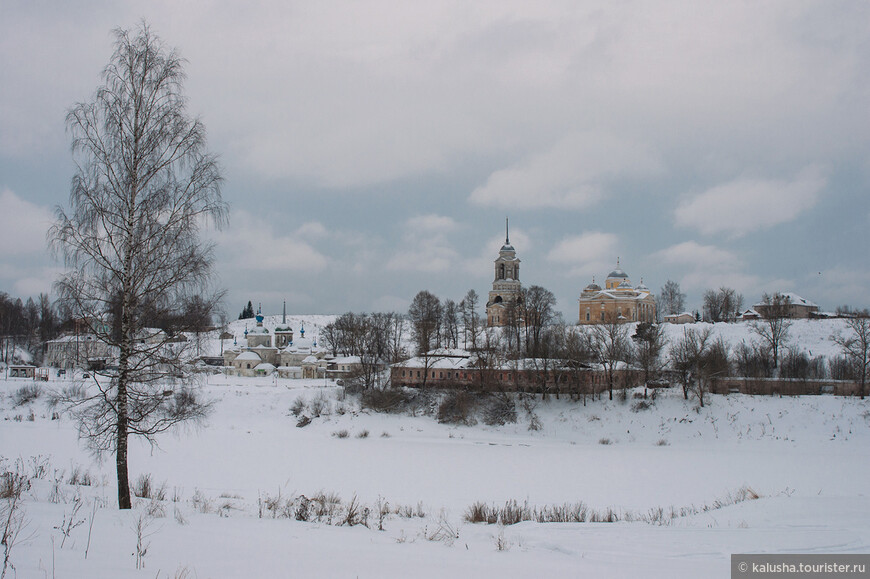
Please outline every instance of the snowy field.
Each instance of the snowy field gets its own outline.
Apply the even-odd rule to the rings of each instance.
[[[339,389],[322,381],[210,376],[202,392],[216,402],[207,426],[164,436],[158,449],[134,441],[130,457],[131,480],[148,473],[155,488],[166,484],[163,500],[136,499],[132,512],[117,511],[113,459],[97,464],[77,440],[75,425],[63,414],[54,420],[45,396],[16,407],[11,394],[30,381],[0,380],[0,453],[5,471],[18,468],[36,477],[24,495],[25,528],[11,554],[10,577],[116,578],[137,577],[728,577],[731,553],[870,553],[870,401],[830,397],[768,398],[737,395],[712,397],[703,410],[676,389],[663,392],[648,409],[637,408],[637,400],[580,402],[550,399],[526,409],[518,405],[518,423],[500,427],[439,425],[431,416],[384,415],[361,411],[354,399],[339,400]],[[484,524],[464,521],[469,507],[479,501],[498,508],[511,500],[531,508],[583,502],[592,513],[616,512],[619,522]],[[303,523],[293,516],[302,498],[335,495],[340,502],[330,523],[327,515]],[[315,398],[325,405],[323,414],[301,429],[290,409],[301,396],[309,411]],[[367,525],[339,525],[353,499],[369,511]],[[144,569],[136,570],[137,522],[144,524]],[[529,431],[530,410],[539,418],[541,430]],[[63,534],[64,519],[84,522]],[[91,485],[72,484],[76,470],[80,480],[86,472]],[[379,530],[378,504],[387,506]],[[71,519],[77,495],[83,506]],[[65,385],[52,379],[45,388]]]

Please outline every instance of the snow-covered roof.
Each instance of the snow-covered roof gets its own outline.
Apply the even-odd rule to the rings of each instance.
[[[608,274],[608,279],[628,279],[628,275],[619,267],[612,271]]]
[[[47,341],[46,343],[71,343],[89,341],[93,341],[97,340],[97,336],[93,334],[79,334],[77,337],[74,333],[69,335],[64,335],[52,340]]]
[[[252,351],[245,351],[237,356],[234,360],[240,361],[244,361],[248,360],[253,361],[261,361],[260,356],[256,353]]]
[[[346,356],[344,357],[338,357],[331,360],[332,363],[339,364],[360,364],[362,359],[358,356]],[[314,355],[309,357],[314,358]]]
[[[620,301],[639,301],[644,299],[651,294],[647,292],[641,292],[615,293],[609,290],[603,290],[599,292],[595,292],[593,296],[589,296],[580,298],[584,300],[594,300],[604,298]]]
[[[805,299],[798,295],[794,293],[788,292],[782,292],[778,294],[789,300],[791,305],[799,305],[809,307],[814,307],[818,308],[818,305],[810,301]],[[753,307],[765,307],[768,305],[763,302],[758,302]]]
[[[270,363],[266,362],[263,362],[258,365],[253,369],[258,370],[270,371],[275,369],[275,366]]]
[[[472,354],[466,350],[457,348],[439,348],[429,351],[427,355],[431,357],[435,356],[444,357],[468,357]]]
[[[393,365],[396,367],[418,368],[455,370],[469,367],[471,363],[471,356],[461,357],[435,357],[431,355],[427,357],[418,356]]]

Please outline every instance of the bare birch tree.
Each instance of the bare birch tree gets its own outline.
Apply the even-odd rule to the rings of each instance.
[[[684,313],[686,294],[682,292],[678,282],[672,280],[668,280],[660,290],[659,294],[656,300],[658,306],[657,312],[660,316]]]
[[[103,82],[90,102],[75,104],[66,117],[77,169],[72,181],[68,211],[60,207],[49,238],[69,270],[55,282],[59,295],[74,316],[88,320],[97,337],[117,351],[117,365],[112,364],[96,382],[97,394],[75,404],[81,434],[96,452],[112,452],[116,458],[119,509],[131,509],[128,469],[128,439],[131,434],[150,440],[180,422],[203,417],[207,409],[188,388],[173,391],[170,381],[184,376],[184,343],[170,343],[170,332],[153,332],[144,327],[149,319],[175,319],[175,333],[187,330],[182,312],[192,296],[200,296],[202,306],[212,311],[222,294],[212,290],[212,246],[199,240],[199,228],[210,222],[222,227],[229,211],[220,196],[221,173],[215,156],[207,152],[204,125],[186,114],[181,57],[161,42],[144,21],[135,31],[116,29],[114,52],[102,74]]]

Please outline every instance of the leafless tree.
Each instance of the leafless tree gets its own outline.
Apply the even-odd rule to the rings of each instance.
[[[773,372],[772,361],[768,355],[767,350],[763,345],[757,344],[748,345],[744,342],[735,348],[734,356],[735,366],[736,364],[737,375],[747,377],[771,377]]]
[[[686,294],[682,293],[679,283],[669,279],[661,289],[657,298],[657,313],[661,315],[681,314],[685,309],[685,302]]]
[[[489,392],[495,390],[497,386],[493,378],[493,370],[502,364],[503,360],[501,338],[501,333],[497,330],[493,328],[488,328],[481,332],[481,336],[478,348],[476,349],[471,361],[472,367],[477,377],[476,384],[477,388],[482,392]]]
[[[460,309],[462,313],[464,341],[464,348],[477,349],[480,327],[480,317],[477,310],[479,303],[479,297],[477,293],[474,289],[470,289],[460,303]]]
[[[688,395],[698,377],[698,365],[712,342],[712,332],[709,327],[702,330],[686,327],[683,331],[683,335],[672,347],[670,353],[671,363],[674,370],[680,374],[683,388],[684,398],[688,400]]]
[[[459,339],[459,327],[460,307],[451,299],[446,299],[443,304],[442,343],[445,347],[452,348],[457,348]]]
[[[50,233],[54,249],[61,254],[68,269],[55,284],[59,295],[76,317],[88,320],[98,338],[118,351],[117,365],[95,381],[98,394],[77,403],[80,432],[96,452],[111,451],[116,457],[119,509],[131,509],[128,469],[128,437],[135,434],[150,440],[180,422],[202,417],[207,410],[186,387],[172,395],[171,378],[184,376],[185,346],[168,342],[169,335],[150,331],[145,328],[146,312],[155,311],[178,320],[174,332],[186,330],[184,317],[178,315],[191,295],[198,295],[210,310],[218,303],[222,293],[211,290],[213,248],[199,239],[200,226],[209,222],[224,225],[228,211],[220,195],[221,174],[215,157],[207,152],[203,123],[186,115],[182,61],[175,51],[165,46],[144,22],[134,31],[116,29],[114,53],[103,73],[103,82],[91,102],[76,104],[66,116],[77,170],[72,182],[69,211],[57,208],[57,220]]]
[[[542,355],[544,347],[542,337],[545,328],[551,324],[556,316],[555,309],[556,299],[553,293],[541,286],[533,285],[527,288],[523,288],[520,303],[520,318],[525,339],[525,352],[527,356],[536,357]]]
[[[408,315],[418,354],[428,352],[439,345],[439,330],[442,318],[442,307],[438,298],[427,290],[421,290],[415,297],[410,305]]]
[[[849,335],[836,334],[830,337],[841,349],[845,357],[852,367],[859,383],[859,393],[861,398],[865,398],[865,390],[868,372],[870,368],[870,318],[866,314],[846,319]]]
[[[573,400],[582,398],[584,405],[586,404],[586,397],[591,391],[591,363],[594,355],[590,349],[588,337],[580,327],[562,325],[564,334],[560,341],[561,345],[560,357],[565,368],[565,373],[567,377],[569,394]]]
[[[593,359],[603,366],[608,381],[609,399],[613,401],[613,389],[615,378],[615,372],[620,362],[624,363],[631,359],[633,347],[629,337],[631,326],[624,323],[620,323],[615,315],[608,315],[603,323],[587,326],[587,336],[589,348],[593,355]]]
[[[644,373],[644,384],[646,388],[650,381],[656,377],[662,368],[662,352],[667,342],[662,326],[648,323],[639,323],[636,328],[635,333],[632,337],[636,346],[636,359]]]
[[[772,356],[774,369],[779,367],[779,351],[788,341],[790,328],[792,321],[789,317],[790,298],[778,292],[772,295],[765,293],[762,298],[762,303],[766,306],[762,309],[763,321],[753,323],[753,331],[762,338],[763,342],[769,347]]]
[[[743,296],[734,289],[722,286],[717,290],[708,290],[704,293],[703,300],[704,319],[709,322],[726,322],[734,319],[739,315],[743,305]]]
[[[689,392],[693,392],[697,397],[702,408],[705,404],[705,394],[708,390],[711,379],[718,376],[727,374],[729,369],[728,347],[722,339],[714,340],[712,336],[712,331],[709,327],[702,330],[691,328],[684,328],[683,336],[672,347],[670,355],[673,368],[680,374],[683,386],[684,398],[688,399]]]

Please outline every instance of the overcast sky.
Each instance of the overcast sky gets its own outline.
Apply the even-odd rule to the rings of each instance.
[[[277,314],[284,299],[293,313],[404,310],[421,288],[457,301],[471,288],[486,296],[508,215],[525,285],[539,284],[554,292],[567,321],[576,321],[578,292],[593,279],[601,282],[618,259],[632,279],[658,291],[668,278],[679,282],[695,309],[705,288],[735,287],[751,306],[766,291],[793,291],[831,311],[839,304],[870,305],[870,3],[825,1],[545,2],[359,2],[236,2],[63,2],[3,0],[0,15],[0,291],[25,298],[49,290],[60,265],[46,253],[45,233],[57,204],[67,206],[72,163],[63,116],[75,102],[90,100],[112,51],[113,27],[134,28],[142,18],[187,60],[189,112],[205,121],[211,150],[220,155],[226,178],[223,193],[231,208],[229,229],[209,234],[218,242],[217,267],[232,318],[250,300]]]

